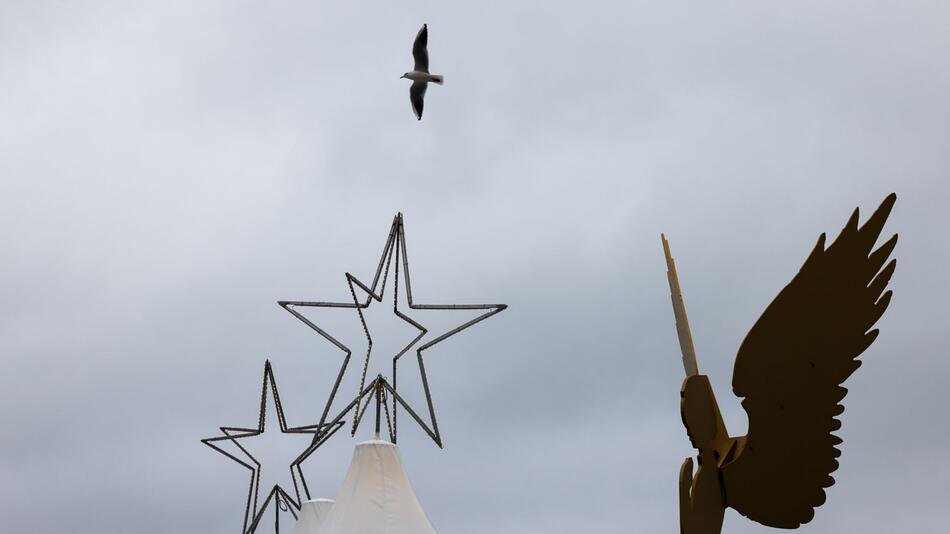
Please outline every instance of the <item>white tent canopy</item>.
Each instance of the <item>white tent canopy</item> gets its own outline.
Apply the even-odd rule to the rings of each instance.
[[[311,500],[304,502],[301,507],[298,519],[293,532],[295,534],[317,534],[320,526],[322,526],[334,503],[333,500],[320,498]]]
[[[421,507],[405,474],[397,446],[387,441],[371,440],[356,445],[350,466],[340,491],[336,499],[319,530],[319,534],[436,534]]]

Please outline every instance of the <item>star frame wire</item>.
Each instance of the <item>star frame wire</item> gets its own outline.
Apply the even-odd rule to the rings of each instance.
[[[220,427],[222,435],[200,440],[205,444],[252,471],[242,532],[249,534],[256,530],[272,499],[282,510],[285,504],[295,518],[303,502],[302,495],[311,498],[301,467],[302,463],[345,424],[344,417],[355,409],[350,435],[355,434],[372,400],[376,401],[376,435],[381,431],[381,415],[385,413],[388,434],[392,444],[397,442],[397,409],[400,404],[439,447],[443,446],[424,364],[423,352],[468,328],[506,309],[506,304],[417,304],[413,301],[402,214],[398,212],[393,221],[372,283],[369,287],[348,272],[346,278],[353,302],[278,301],[279,305],[346,354],[318,424],[299,427],[287,427],[270,361],[265,363],[258,428]],[[282,433],[313,434],[312,444],[290,464],[295,498],[279,485],[275,485],[259,507],[260,464],[238,440],[264,433],[268,383],[271,388]],[[402,355],[414,347],[429,332],[426,328],[400,310],[398,296],[400,264],[403,270],[408,307],[413,310],[482,310],[481,314],[445,332],[415,349],[429,416],[428,424],[397,392],[397,364]],[[344,308],[356,310],[368,343],[358,393],[345,408],[328,423],[327,419],[352,355],[348,347],[300,313],[294,307]],[[381,302],[391,265],[394,269],[393,313],[418,330],[418,334],[393,357],[392,385],[381,374],[366,385],[366,375],[372,350],[372,339],[363,312],[373,301]],[[248,458],[243,460],[219,445],[228,440]],[[357,298],[356,286],[368,295],[362,301]],[[279,531],[279,510],[275,510],[275,527]],[[392,410],[388,405],[392,395]]]
[[[268,384],[270,386],[275,405],[279,425],[282,433],[313,434],[315,443],[322,444],[344,425],[343,421],[337,421],[330,425],[321,424],[298,427],[288,427],[270,361],[266,360],[261,393],[260,409],[257,428],[219,427],[223,435],[202,439],[201,442],[250,470],[252,474],[249,488],[242,532],[246,534],[255,532],[272,498],[280,506],[283,501],[295,519],[303,501],[302,494],[308,501],[311,497],[300,464],[307,459],[317,447],[312,445],[294,460],[290,466],[294,487],[295,498],[291,496],[279,485],[274,485],[263,502],[258,508],[261,463],[237,440],[260,435],[264,432]],[[219,443],[229,441],[247,457],[247,461],[222,448]],[[279,509],[274,517],[279,531]]]
[[[443,444],[436,417],[431,393],[425,369],[423,352],[468,328],[506,309],[507,304],[420,304],[413,302],[403,218],[400,212],[394,218],[371,285],[366,285],[350,273],[345,274],[353,302],[291,301],[278,301],[279,305],[346,354],[317,427],[328,429],[341,423],[346,413],[355,409],[350,435],[354,435],[371,400],[376,398],[377,432],[379,428],[380,403],[384,405],[391,442],[396,443],[398,430],[397,421],[398,405],[402,405],[432,440],[441,448]],[[485,310],[481,314],[418,346],[415,350],[428,410],[429,422],[425,422],[397,393],[397,366],[399,359],[422,339],[428,331],[424,326],[404,313],[399,308],[398,295],[400,264],[403,270],[406,296],[410,310]],[[419,331],[418,335],[392,358],[392,385],[381,376],[366,385],[366,374],[372,349],[372,340],[363,312],[373,301],[382,302],[391,264],[394,265],[393,313]],[[358,392],[348,406],[327,425],[327,419],[352,355],[352,350],[298,311],[297,307],[356,309],[367,341],[367,348]],[[306,453],[311,453],[326,439],[318,433]],[[393,396],[391,423],[387,400],[388,394]],[[367,294],[362,301],[356,296],[356,286]],[[365,404],[361,407],[360,400],[366,398]]]

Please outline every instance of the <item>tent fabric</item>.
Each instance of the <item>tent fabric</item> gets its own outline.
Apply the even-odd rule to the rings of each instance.
[[[340,491],[318,534],[435,534],[435,531],[421,507],[405,473],[397,446],[387,441],[371,440],[356,445],[350,466]]]
[[[317,534],[334,504],[334,500],[318,498],[304,502],[301,507],[299,515],[292,534]]]

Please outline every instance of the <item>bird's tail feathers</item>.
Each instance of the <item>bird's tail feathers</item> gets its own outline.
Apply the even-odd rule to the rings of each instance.
[[[436,84],[441,85],[444,83],[444,76],[440,75],[431,75],[431,81]]]

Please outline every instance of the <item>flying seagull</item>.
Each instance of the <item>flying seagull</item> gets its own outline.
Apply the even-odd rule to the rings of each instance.
[[[404,73],[401,78],[407,78],[413,81],[410,90],[410,100],[416,116],[420,121],[422,116],[424,103],[424,97],[429,81],[441,85],[443,84],[443,76],[430,74],[428,68],[429,62],[427,48],[427,27],[425,23],[417,34],[413,46],[414,67],[412,71]]]

